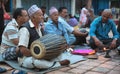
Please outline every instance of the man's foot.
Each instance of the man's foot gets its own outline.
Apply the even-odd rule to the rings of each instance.
[[[70,61],[66,59],[61,61],[60,62],[61,66],[68,65],[70,64]]]

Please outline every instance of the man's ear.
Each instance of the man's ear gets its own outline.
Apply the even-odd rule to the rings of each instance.
[[[17,19],[21,18],[21,16],[17,16]]]

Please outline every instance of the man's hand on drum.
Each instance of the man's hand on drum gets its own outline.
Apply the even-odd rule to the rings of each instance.
[[[25,56],[31,56],[31,54],[30,50],[23,46],[19,46],[19,49],[21,53]]]

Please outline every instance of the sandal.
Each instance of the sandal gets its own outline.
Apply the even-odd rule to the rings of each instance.
[[[3,73],[7,71],[7,69],[3,68],[0,67],[0,73]]]
[[[13,69],[12,74],[26,74],[28,73],[22,70],[14,70]]]

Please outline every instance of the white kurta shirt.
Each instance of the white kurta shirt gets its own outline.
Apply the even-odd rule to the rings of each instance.
[[[19,42],[18,46],[22,45],[23,46],[28,47],[29,42],[30,34],[27,28],[25,27],[24,27],[20,29],[19,33],[20,37],[19,38]],[[42,37],[42,34],[40,28],[41,30],[41,26],[39,26],[38,29],[36,29],[37,32],[40,37]],[[30,27],[34,27],[34,25],[30,19],[29,21]]]
[[[19,65],[24,67],[27,68],[48,68],[52,66],[56,60],[48,61],[47,61],[43,59],[35,59],[35,58],[31,56],[32,57],[28,57],[24,56],[25,57],[18,57],[18,61]],[[20,37],[19,38],[19,42],[18,46],[22,45],[26,47],[28,47],[29,40],[30,36],[29,31],[28,32],[27,28],[24,27],[20,29],[19,33]],[[42,36],[41,30],[40,32],[41,27],[39,25],[39,29],[38,27],[37,31],[40,37]],[[60,63],[59,62],[55,62],[57,63],[53,66],[55,67],[59,67],[60,65]],[[34,25],[31,21],[30,19],[29,21],[30,27],[34,27]]]

